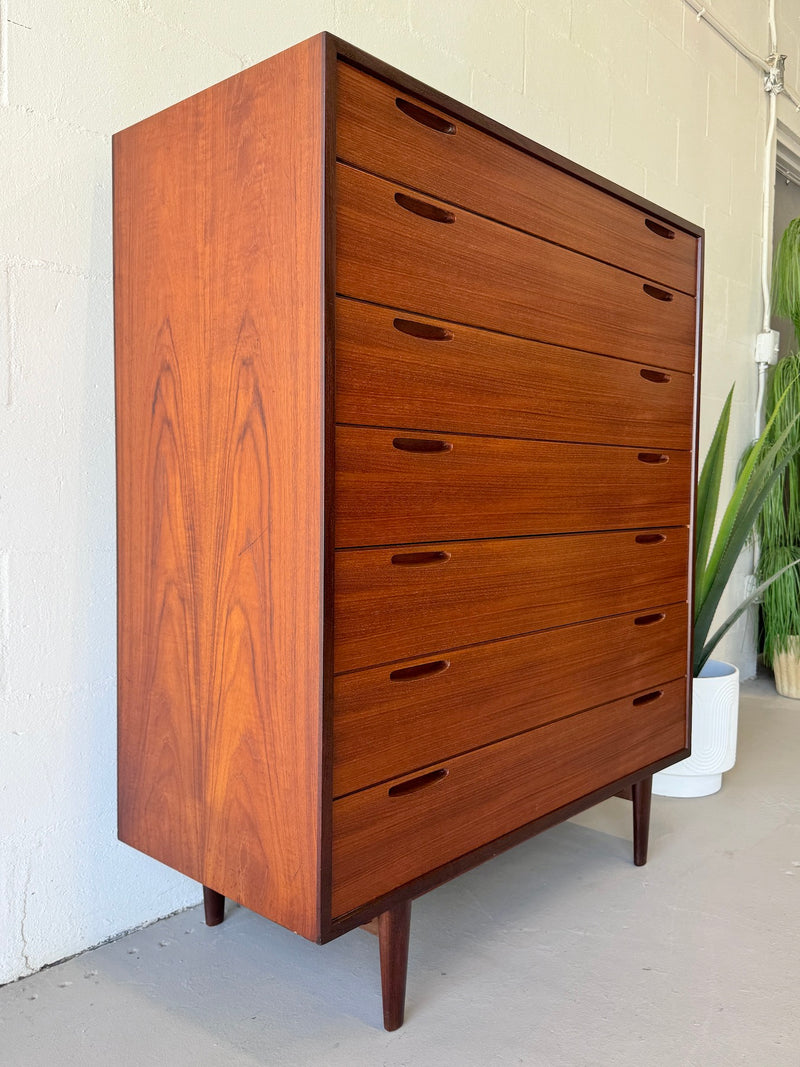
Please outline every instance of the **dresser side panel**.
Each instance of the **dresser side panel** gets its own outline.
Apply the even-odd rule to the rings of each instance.
[[[123,840],[243,904],[309,937],[319,937],[323,455],[323,40],[315,37],[115,136],[115,261],[118,430],[120,835]]]

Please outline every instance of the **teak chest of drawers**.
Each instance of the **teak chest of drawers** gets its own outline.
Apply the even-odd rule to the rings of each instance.
[[[119,830],[121,839],[203,883],[208,922],[221,921],[225,896],[321,943],[378,916],[386,1027],[402,1023],[411,898],[554,823],[621,791],[633,799],[635,863],[645,862],[652,772],[687,755],[691,562],[701,232],[324,33],[128,129],[114,138],[119,564]]]

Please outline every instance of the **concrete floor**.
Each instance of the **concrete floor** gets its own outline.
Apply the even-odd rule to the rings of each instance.
[[[381,1030],[377,939],[360,929],[325,947],[314,946],[243,909],[229,906],[225,924],[214,929],[205,928],[199,908],[185,912],[0,990],[0,1063],[5,1067],[147,1067],[239,1067],[265,1065],[488,1067],[522,1064],[538,1067],[796,1067],[800,1064],[800,818],[800,702],[777,698],[769,680],[743,686],[738,763],[716,796],[698,800],[654,798],[649,865],[639,870],[630,864],[630,805],[617,798],[545,834],[414,902],[406,1024],[392,1035]]]

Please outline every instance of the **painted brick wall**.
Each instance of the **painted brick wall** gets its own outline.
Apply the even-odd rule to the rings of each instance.
[[[0,981],[8,980],[200,899],[198,887],[116,842],[114,754],[115,688],[114,483],[112,340],[110,134],[325,27],[623,185],[707,227],[703,430],[706,437],[732,379],[738,379],[734,453],[749,437],[755,384],[751,353],[759,326],[760,152],[767,112],[760,77],[679,0],[226,0],[0,0],[0,517]],[[760,53],[767,50],[767,0],[716,0],[715,11]],[[800,31],[794,0],[782,0],[781,36],[791,83],[799,83]],[[752,672],[752,646],[737,639],[727,652]],[[781,121],[800,135],[794,110],[781,105]]]

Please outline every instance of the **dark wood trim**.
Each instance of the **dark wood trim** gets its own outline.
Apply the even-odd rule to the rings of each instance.
[[[700,412],[702,365],[702,344],[704,281],[704,261],[705,243],[702,237],[697,244],[697,276],[694,391],[694,406],[695,420],[692,445],[693,464],[690,485],[690,512],[691,516],[690,537],[690,549],[688,565],[688,654],[686,705],[686,740],[687,754],[691,753],[693,693],[693,663],[695,596],[697,503],[697,488],[699,472]]]
[[[115,487],[119,476],[121,462],[119,437],[116,431],[121,414],[120,392],[116,370],[120,349],[120,344],[116,308],[116,296],[118,281],[117,267],[120,241],[120,220],[115,204],[112,208],[112,239],[113,293],[114,307],[113,311],[114,383],[114,467]],[[116,773],[116,812],[120,811],[124,801],[122,782],[123,772],[120,748],[117,742],[115,755]],[[118,739],[122,728],[121,711],[124,681],[117,670],[115,689],[116,708],[115,713],[116,734]],[[112,191],[117,189],[117,170],[118,134],[113,134],[111,145],[111,167]],[[116,659],[117,665],[122,659],[122,629],[117,620],[115,640]],[[115,531],[120,530],[122,505],[120,494],[115,492]],[[118,531],[115,535],[115,576],[121,573],[120,541]],[[115,598],[116,620],[121,618],[121,592],[118,580],[115,584]],[[117,825],[117,840],[122,840]]]
[[[323,258],[320,280],[323,348],[320,359],[323,378],[323,464],[322,569],[323,583],[320,602],[322,635],[320,784],[319,803],[320,832],[318,916],[318,929],[322,938],[326,938],[331,922],[333,754],[333,677],[335,520],[334,507],[335,481],[335,361],[336,247],[336,74],[337,52],[334,42],[326,36],[323,40],[322,105],[324,110],[322,174],[324,204],[322,246]]]
[[[647,861],[650,821],[652,786],[652,774],[631,785],[631,789],[633,808],[633,857],[635,866],[644,866]]]
[[[450,112],[462,120],[588,183],[617,198],[633,205],[698,237],[703,237],[704,231],[702,227],[679,216],[571,161],[557,153],[408,75],[332,34],[326,32],[322,35],[334,46],[339,56],[368,73],[375,75],[405,91],[425,98],[437,107]]]
[[[402,1025],[404,1016],[408,955],[410,934],[411,900],[406,899],[383,912],[378,917],[378,927],[384,1027],[387,1031],[394,1031]]]
[[[690,750],[683,749],[587,795],[433,870],[407,884],[377,898],[368,905],[333,920],[325,936],[318,943],[325,943],[361,925],[404,900],[411,900],[478,866],[487,860],[572,817],[617,794],[622,790],[687,756]]]
[[[207,926],[212,927],[220,924],[224,921],[225,896],[210,888],[204,885],[203,888],[203,898],[205,921]]]

